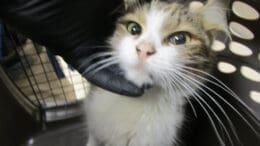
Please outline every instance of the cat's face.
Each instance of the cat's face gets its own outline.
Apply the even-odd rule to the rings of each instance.
[[[183,71],[186,67],[193,67],[197,69],[206,70],[209,66],[211,58],[210,51],[211,40],[209,32],[214,24],[210,24],[209,22],[205,22],[204,17],[201,11],[197,11],[189,7],[189,5],[185,6],[181,4],[173,3],[167,3],[155,1],[151,3],[140,5],[128,12],[122,17],[119,20],[114,35],[110,38],[110,43],[114,49],[119,60],[119,64],[126,74],[126,78],[138,85],[141,86],[148,84],[152,84],[167,88],[172,85],[174,81],[182,80],[182,74],[188,74]],[[204,28],[211,25],[211,28]]]

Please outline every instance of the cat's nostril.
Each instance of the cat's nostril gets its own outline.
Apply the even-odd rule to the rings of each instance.
[[[139,57],[145,58],[152,55],[156,53],[155,49],[151,46],[146,44],[142,44],[136,47],[136,51]]]
[[[142,54],[140,53],[145,54],[148,56],[152,56],[151,55],[155,54],[155,50],[153,49],[140,49],[137,47],[136,46],[136,50],[138,54]]]
[[[153,49],[148,51],[147,50],[147,55],[150,56],[154,54],[155,54],[155,50]]]
[[[137,47],[136,46],[136,51],[138,52],[142,51]]]

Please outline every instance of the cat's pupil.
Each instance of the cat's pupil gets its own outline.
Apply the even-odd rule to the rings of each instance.
[[[184,35],[182,34],[181,34],[174,36],[174,37],[176,44],[182,44],[186,42],[186,39]]]
[[[168,40],[169,42],[170,43],[174,45],[179,45],[188,43],[190,40],[190,34],[187,32],[179,32],[175,33],[169,36]]]
[[[140,35],[142,30],[140,25],[134,22],[130,22],[127,27],[127,28],[130,34],[131,33],[133,35]]]

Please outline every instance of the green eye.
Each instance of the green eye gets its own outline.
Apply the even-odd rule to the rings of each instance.
[[[130,22],[127,24],[127,28],[128,32],[132,34],[133,35],[140,35],[142,31],[142,29],[140,25],[135,22]]]
[[[181,31],[183,32],[178,32],[171,34],[168,38],[168,42],[171,44],[176,45],[180,45],[189,43],[191,40],[191,34],[188,32]]]

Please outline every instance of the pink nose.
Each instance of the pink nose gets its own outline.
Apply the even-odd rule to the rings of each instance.
[[[150,56],[154,54],[155,54],[156,50],[155,52],[154,46],[150,43],[142,42],[144,43],[139,43],[141,44],[137,45],[136,49],[138,57],[141,61],[143,61],[149,57]]]

